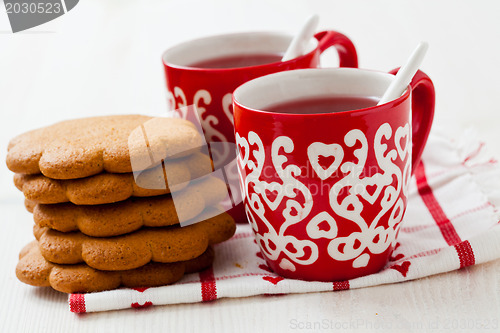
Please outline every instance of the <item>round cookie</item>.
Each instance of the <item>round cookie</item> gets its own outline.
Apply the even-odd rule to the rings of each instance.
[[[194,181],[186,188],[176,193],[174,202],[171,195],[166,195],[148,198],[131,198],[125,201],[109,204],[89,206],[66,203],[48,205],[25,201],[27,209],[33,212],[34,221],[39,226],[57,230],[63,232],[79,231],[86,235],[94,237],[107,237],[121,235],[134,231],[144,226],[149,227],[161,227],[178,224],[196,217],[207,207],[214,206],[226,198],[227,188],[224,182],[216,178],[209,176],[198,181]]]
[[[196,153],[184,159],[179,159],[174,162],[168,162],[166,167],[168,171],[168,181],[164,181],[167,175],[162,165],[141,172],[135,180],[133,173],[116,174],[112,173],[102,173],[85,178],[66,180],[51,179],[42,175],[32,175],[14,174],[14,182],[17,188],[22,191],[27,199],[36,203],[51,204],[69,202],[79,205],[97,205],[117,202],[125,200],[133,196],[138,197],[148,197],[161,195],[180,190],[188,186],[189,180],[198,178],[212,172],[212,165],[209,157],[201,153]]]
[[[45,259],[51,262],[61,264],[75,264],[85,262],[88,266],[100,270],[107,270],[111,271],[133,269],[144,265],[152,261],[166,263],[190,260],[202,254],[209,245],[216,244],[231,238],[236,229],[235,221],[226,212],[215,216],[212,207],[202,213],[212,217],[201,222],[184,227],[144,228],[126,235],[104,238],[92,238],[79,232],[63,233],[47,228],[34,227],[34,234],[39,243],[40,250]]]
[[[115,289],[121,286],[132,288],[161,286],[174,283],[183,277],[183,275],[200,271],[208,267],[213,263],[214,251],[210,246],[206,251],[198,257],[188,261],[172,263],[150,263],[136,269],[121,271],[99,271],[84,264],[72,265],[59,265],[48,262],[42,255],[35,240],[24,247],[19,256],[19,261],[16,267],[16,275],[20,281],[33,286],[46,286],[65,293],[74,293],[95,292]]]
[[[150,168],[160,163],[162,159],[174,157],[178,158],[191,154],[202,145],[202,138],[193,124],[183,119],[171,118],[155,118],[139,115],[116,115],[76,119],[60,122],[53,125],[27,132],[18,136],[11,140],[8,146],[7,165],[11,171],[24,174],[41,174],[54,179],[72,179],[88,177],[102,172],[117,173],[126,173]],[[134,160],[134,170],[130,161]]]

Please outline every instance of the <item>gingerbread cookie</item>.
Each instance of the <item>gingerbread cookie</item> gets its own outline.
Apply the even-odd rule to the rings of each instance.
[[[24,174],[37,174],[41,173],[47,177],[55,179],[72,179],[88,177],[102,172],[117,173],[128,173],[134,170],[141,170],[150,168],[160,163],[162,159],[187,156],[202,145],[202,138],[193,124],[185,120],[172,118],[155,118],[139,115],[118,115],[77,119],[60,122],[50,126],[34,130],[20,135],[11,140],[8,146],[7,163],[8,168],[14,172]],[[134,161],[133,169],[130,160]]]
[[[63,232],[78,231],[93,237],[107,237],[125,234],[136,230],[144,226],[149,227],[162,227],[177,224],[181,221],[186,221],[196,217],[207,207],[216,205],[227,197],[227,188],[224,182],[216,178],[209,176],[193,182],[186,188],[175,194],[175,205],[172,196],[160,196],[149,198],[131,198],[125,201],[102,205],[75,205],[71,203],[54,204],[50,205],[33,203],[29,201],[25,202],[27,209],[32,211],[35,223],[42,227],[46,227]]]
[[[72,265],[59,265],[48,262],[42,255],[35,240],[29,244],[21,251],[16,269],[16,275],[20,281],[33,286],[49,286],[56,290],[66,293],[94,292],[115,289],[121,286],[132,288],[161,286],[173,283],[181,279],[183,275],[200,271],[210,266],[214,258],[214,250],[209,246],[206,251],[198,257],[188,261],[172,263],[149,263],[144,266],[135,269],[123,271],[99,271],[84,264]]]
[[[212,172],[212,165],[209,157],[201,153],[196,153],[184,159],[180,159],[175,162],[168,162],[165,168],[161,165],[155,168],[146,170],[139,173],[136,180],[133,173],[114,174],[110,173],[102,173],[86,178],[66,180],[58,180],[49,178],[42,175],[30,175],[14,174],[14,182],[17,188],[22,191],[27,199],[36,203],[51,204],[69,202],[79,205],[96,205],[116,202],[125,200],[133,196],[142,197],[147,197],[165,194],[183,189],[187,186],[190,179],[195,179]],[[168,173],[168,181],[164,179]]]
[[[190,260],[202,254],[208,246],[227,240],[234,234],[236,228],[234,220],[226,212],[197,223],[184,227],[144,228],[129,234],[106,238],[92,238],[79,232],[63,233],[47,228],[34,227],[34,234],[39,243],[40,250],[45,259],[51,262],[61,264],[75,264],[83,262],[95,269],[111,271],[133,269],[144,265],[152,261],[166,263]],[[205,210],[204,214],[213,214],[213,208]]]

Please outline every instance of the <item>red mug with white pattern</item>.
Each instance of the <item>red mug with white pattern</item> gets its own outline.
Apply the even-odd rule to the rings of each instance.
[[[318,67],[320,54],[332,46],[338,50],[340,67],[357,67],[357,55],[353,43],[343,34],[333,31],[324,31],[318,33],[309,41],[304,55],[284,62],[280,61],[293,36],[274,32],[258,32],[236,33],[207,37],[186,42],[170,48],[163,53],[163,61],[170,109],[178,111],[181,117],[194,121],[200,121],[207,142],[227,142],[232,144],[214,146],[211,153],[216,168],[222,167],[235,158],[233,114],[232,109],[232,94],[234,89],[245,82],[264,75],[289,70]],[[235,208],[229,211],[238,222],[247,222],[242,204],[236,204]],[[235,162],[234,168],[226,167],[228,183],[239,182]],[[189,110],[196,110],[198,116],[189,114]],[[196,108],[184,108],[192,104]],[[242,201],[233,198],[234,203]]]
[[[247,217],[254,231],[257,243],[269,266],[280,275],[291,278],[322,281],[341,281],[377,272],[385,266],[396,242],[396,238],[407,206],[408,189],[412,172],[419,161],[431,127],[434,111],[434,87],[428,76],[419,70],[404,93],[399,98],[378,106],[377,101],[394,78],[394,74],[350,68],[332,68],[328,69],[307,69],[273,74],[252,80],[237,88],[234,93],[234,120],[238,153],[237,163]]]

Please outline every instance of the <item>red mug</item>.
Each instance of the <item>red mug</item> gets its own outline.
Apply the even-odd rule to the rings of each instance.
[[[232,101],[232,94],[235,88],[247,81],[268,74],[297,69],[318,67],[320,54],[331,46],[337,48],[341,67],[357,67],[357,55],[353,43],[343,34],[333,31],[325,31],[316,34],[309,42],[305,54],[282,63],[280,60],[293,36],[271,32],[256,32],[228,34],[203,38],[186,42],[170,48],[163,53],[163,61],[170,109],[178,112],[182,118],[200,122],[207,142],[228,142],[234,145],[218,145],[215,150],[212,146],[211,153],[216,168],[226,165],[235,158]],[[214,59],[235,58],[244,55],[250,58],[264,55],[277,57],[271,62],[247,67],[211,68],[200,68],[198,64]],[[239,222],[247,222],[242,204],[237,204],[229,213]],[[229,183],[239,183],[235,162],[232,167],[226,168]],[[198,115],[189,114],[189,110],[195,109]],[[193,104],[196,108],[185,108]],[[242,201],[234,198],[233,202]]]
[[[236,89],[233,96],[236,139],[238,150],[237,164],[247,217],[254,230],[256,240],[267,263],[275,272],[285,277],[321,281],[341,281],[377,272],[385,266],[392,251],[407,205],[408,189],[412,172],[419,161],[431,127],[434,111],[434,87],[428,76],[419,71],[405,92],[398,98],[382,105],[347,111],[310,114],[291,113],[294,103],[336,96],[340,98],[381,97],[393,78],[392,74],[349,68],[307,69],[273,74],[250,81]],[[267,111],[279,104],[291,106],[279,112]]]

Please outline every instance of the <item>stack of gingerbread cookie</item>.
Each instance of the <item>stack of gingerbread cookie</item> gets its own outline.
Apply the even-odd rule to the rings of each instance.
[[[147,287],[174,283],[186,273],[199,271],[211,265],[214,255],[210,246],[230,238],[235,233],[235,222],[228,214],[217,210],[217,204],[227,196],[226,183],[210,175],[212,171],[211,159],[200,151],[202,140],[194,125],[185,120],[170,118],[153,118],[137,115],[124,115],[71,120],[25,133],[11,140],[8,148],[7,165],[15,173],[14,180],[16,187],[24,193],[26,207],[33,215],[35,240],[21,251],[16,273],[21,281],[34,286],[49,286],[63,292],[89,292],[107,290],[121,287]]]

